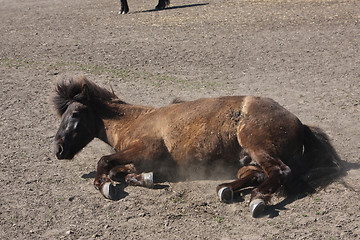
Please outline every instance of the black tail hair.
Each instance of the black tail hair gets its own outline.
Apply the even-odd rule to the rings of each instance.
[[[341,160],[331,143],[326,133],[321,128],[304,125],[304,148],[302,156],[292,170],[293,175],[291,180],[285,185],[285,193],[291,195],[301,193],[311,193],[315,192],[317,188],[325,187],[329,184],[342,173]]]
[[[324,169],[328,168],[332,168],[338,172],[340,172],[342,168],[341,165],[341,160],[333,146],[329,138],[325,132],[321,129],[317,127],[309,126],[304,125],[304,151],[303,160],[309,168],[310,171],[316,169],[324,168]],[[312,177],[318,178],[323,176],[319,175]],[[312,178],[309,176],[309,181]]]

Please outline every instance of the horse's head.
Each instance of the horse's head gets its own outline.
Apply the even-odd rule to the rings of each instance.
[[[96,126],[95,122],[96,120],[92,109],[81,103],[77,102],[73,102],[67,107],[66,111],[62,114],[61,119],[62,120],[58,130],[55,136],[55,154],[58,159],[71,159],[96,136]]]
[[[95,119],[96,121],[95,115],[89,103],[89,81],[84,77],[76,79],[63,79],[57,82],[55,90],[55,94],[52,99],[56,111],[61,118],[61,123],[55,137],[54,144],[55,142],[55,154],[58,159],[71,159],[95,137],[95,126],[96,128]]]
[[[91,82],[84,77],[82,77],[75,79],[61,79],[57,84],[55,90],[55,94],[52,99],[56,111],[59,116],[61,116],[61,123],[55,137],[55,153],[58,159],[71,159],[96,136],[98,135],[100,130],[103,126],[100,116],[106,116],[108,117],[113,113],[108,106],[114,99],[119,102],[119,100],[114,93],[102,88]]]

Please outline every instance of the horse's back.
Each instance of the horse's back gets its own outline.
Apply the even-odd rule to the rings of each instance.
[[[244,97],[238,96],[232,97],[206,98],[191,101],[186,101],[160,108],[155,114],[162,115],[158,117],[162,123],[161,126],[162,136],[166,146],[170,153],[180,162],[184,164],[189,161],[200,160],[198,161],[208,162],[214,159],[228,159],[229,162],[238,160],[241,149],[237,140],[237,126],[238,124]]]
[[[198,161],[206,163],[216,160],[225,160],[229,163],[237,162],[244,152],[261,150],[269,153],[287,157],[294,153],[303,143],[303,132],[302,125],[298,118],[272,99],[249,96],[229,96],[214,98],[204,98],[192,101],[183,101],[160,108],[154,110],[137,119],[133,124],[133,132],[134,136],[145,138],[161,139],[166,150],[175,161],[181,165]]]

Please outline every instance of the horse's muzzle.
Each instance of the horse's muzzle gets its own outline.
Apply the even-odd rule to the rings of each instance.
[[[61,144],[57,144],[55,148],[55,154],[58,159],[65,159],[66,157],[64,155],[64,149],[62,145]]]

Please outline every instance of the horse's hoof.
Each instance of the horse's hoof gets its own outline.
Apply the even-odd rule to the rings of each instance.
[[[264,200],[260,199],[255,199],[250,202],[250,210],[252,217],[256,218],[257,217],[264,211],[266,205],[265,204]]]
[[[112,183],[110,182],[105,182],[100,191],[101,191],[102,195],[106,198],[108,199],[112,199],[114,194],[114,187]]]
[[[128,13],[129,11],[129,9],[124,9],[126,10],[119,9],[121,10],[117,13],[123,15]]]
[[[220,201],[227,203],[228,203],[232,202],[233,198],[233,192],[231,188],[227,187],[221,187],[223,188],[219,189],[218,194]]]
[[[144,187],[151,188],[155,187],[154,186],[153,177],[153,172],[148,172],[150,173],[143,173],[142,175],[143,177]]]

